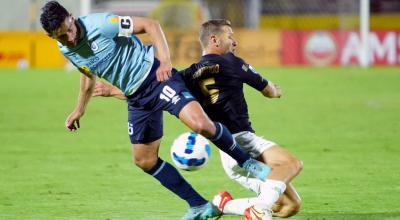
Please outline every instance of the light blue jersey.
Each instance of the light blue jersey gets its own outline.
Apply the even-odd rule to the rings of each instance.
[[[107,13],[96,13],[78,18],[77,22],[83,32],[83,37],[75,48],[69,48],[59,43],[60,51],[81,71],[92,73],[106,80],[123,91],[125,95],[130,95],[136,91],[147,76],[150,71],[154,61],[154,50],[152,45],[144,45],[136,36],[132,35],[133,31],[133,23],[131,17],[123,17]]]

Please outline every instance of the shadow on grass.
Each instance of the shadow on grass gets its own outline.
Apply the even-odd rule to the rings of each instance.
[[[301,220],[400,220],[400,212],[395,212],[391,213],[364,213],[360,214],[340,213],[335,214],[333,213],[328,214],[324,214],[312,213],[313,214],[302,213],[297,215],[292,219]]]

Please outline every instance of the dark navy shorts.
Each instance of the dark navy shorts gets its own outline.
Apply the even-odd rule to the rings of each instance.
[[[177,73],[176,69],[173,69],[171,78],[166,81],[162,82],[157,81],[156,76],[156,70],[159,65],[159,61],[155,59],[152,69],[146,79],[135,93],[127,97],[128,109],[128,133],[132,144],[147,143],[160,139],[163,135],[163,111],[168,111],[169,113],[178,117],[180,112],[184,106],[195,99],[186,87],[182,75]]]

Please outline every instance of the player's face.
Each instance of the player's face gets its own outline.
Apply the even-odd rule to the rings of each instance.
[[[78,32],[74,17],[70,16],[66,17],[64,21],[58,29],[49,34],[49,36],[55,39],[65,46],[70,47],[75,47],[78,43]]]
[[[233,32],[232,28],[228,26],[224,26],[223,28],[223,32],[219,37],[219,45],[220,49],[223,54],[230,52],[234,53],[237,45],[237,43],[234,38],[233,36]]]

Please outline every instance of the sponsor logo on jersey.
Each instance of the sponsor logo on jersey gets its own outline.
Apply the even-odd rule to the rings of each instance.
[[[188,92],[182,92],[182,95],[187,99],[193,98],[192,94]]]
[[[106,56],[101,59],[97,56],[93,57],[95,58],[90,59],[89,64],[88,62],[88,67],[93,70],[97,68],[100,65],[106,62],[112,57],[112,53],[108,53]]]
[[[108,23],[117,23],[119,21],[118,17],[112,17],[111,18],[110,17],[108,21],[110,22]]]
[[[81,72],[86,74],[90,74],[91,70],[86,66],[81,66],[80,68],[79,66],[79,71],[81,71]]]

